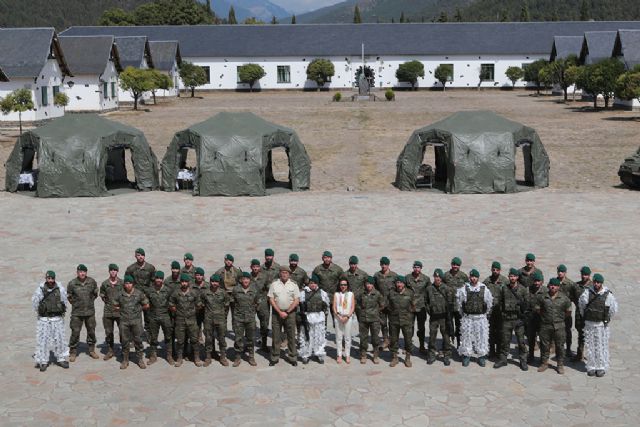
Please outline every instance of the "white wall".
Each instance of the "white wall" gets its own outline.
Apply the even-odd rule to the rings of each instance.
[[[14,79],[10,82],[0,83],[0,98],[4,98],[8,94],[17,89],[24,88],[31,90],[35,108],[33,110],[22,113],[22,121],[37,121],[59,117],[64,115],[64,108],[55,106],[53,102],[53,86],[59,86],[61,92],[65,92],[62,82],[62,74],[56,59],[49,59],[35,80],[30,78],[22,79]],[[19,121],[19,113],[11,113],[7,115],[0,114],[0,121]],[[46,87],[47,97],[47,106],[43,105],[42,92],[42,87]]]
[[[65,82],[65,89],[69,99],[68,111],[93,111],[98,112],[118,109],[118,74],[112,61],[109,61],[105,69],[101,75],[77,75],[73,77],[68,77]],[[103,83],[107,83],[107,98],[103,93]],[[115,96],[112,91],[112,82],[115,86]],[[70,85],[71,81],[74,85]]]
[[[504,73],[508,67],[526,64],[546,56],[533,56],[529,57],[515,56],[454,56],[444,57],[422,56],[372,56],[365,56],[365,63],[376,71],[375,85],[379,88],[410,86],[410,84],[396,81],[395,72],[401,63],[412,60],[419,60],[425,64],[425,77],[418,80],[418,87],[440,87],[432,73],[439,64],[454,64],[454,80],[447,87],[476,88],[480,84],[479,73],[481,64],[494,64],[494,81],[481,83],[481,87],[500,87],[512,85]],[[315,83],[306,80],[306,68],[315,57],[249,58],[214,58],[192,57],[183,59],[197,65],[210,67],[210,83],[198,88],[203,89],[248,89],[248,85],[237,83],[237,66],[249,63],[257,63],[265,69],[266,75],[253,87],[264,89],[294,89],[315,88]],[[330,88],[354,88],[354,74],[362,62],[360,55],[352,57],[327,57],[334,63],[335,73],[331,82],[325,85]],[[277,83],[277,69],[279,65],[290,67],[290,83]],[[515,86],[520,87],[526,86],[526,82],[520,81]]]

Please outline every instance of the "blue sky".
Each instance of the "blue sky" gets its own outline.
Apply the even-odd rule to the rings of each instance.
[[[296,13],[303,13],[308,11],[317,9],[334,4],[335,4],[340,2],[344,0],[270,0],[271,2],[280,6],[291,12]]]

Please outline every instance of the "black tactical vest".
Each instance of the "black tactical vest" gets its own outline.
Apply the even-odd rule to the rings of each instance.
[[[315,312],[323,312],[326,308],[326,303],[322,299],[321,295],[321,291],[319,289],[314,292],[305,292],[305,296],[306,312],[312,313]]]
[[[42,289],[43,298],[40,302],[38,306],[38,316],[43,317],[56,317],[64,315],[66,308],[62,301],[59,287],[56,286],[52,291],[48,291],[46,285]]]
[[[609,291],[607,291],[600,295],[590,291],[589,294],[589,302],[585,308],[584,316],[584,320],[599,322],[601,321],[606,323],[610,322],[609,309],[605,304]]]
[[[463,311],[465,314],[474,315],[482,314],[486,313],[487,309],[484,299],[484,292],[486,288],[482,287],[479,292],[471,292],[467,291],[466,296],[467,294],[466,301],[462,305]]]

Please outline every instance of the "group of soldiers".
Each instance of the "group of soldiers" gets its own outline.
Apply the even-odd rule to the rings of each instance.
[[[400,333],[404,341],[404,365],[410,368],[415,323],[420,353],[425,354],[429,366],[437,360],[437,334],[441,335],[443,364],[450,366],[454,342],[463,366],[468,366],[472,357],[477,357],[479,366],[485,366],[487,358],[495,359],[494,369],[506,366],[512,338],[515,333],[520,368],[525,371],[533,361],[537,337],[540,344],[539,373],[548,369],[552,341],[555,345],[557,372],[563,375],[565,357],[572,357],[575,362],[586,359],[587,375],[601,377],[609,367],[609,323],[617,310],[617,303],[600,273],[592,275],[588,266],[580,268],[580,281],[574,282],[567,277],[567,267],[561,264],[545,290],[543,273],[535,266],[535,255],[526,254],[524,268],[510,269],[506,278],[498,261],[492,262],[490,275],[480,283],[480,273],[474,268],[467,274],[461,270],[461,258],[453,257],[449,271],[435,270],[431,278],[422,272],[423,262],[415,261],[411,272],[404,276],[391,271],[388,257],[380,258],[380,270],[371,276],[360,268],[357,256],[351,256],[346,271],[335,264],[329,250],[322,253],[322,261],[310,276],[300,267],[298,254],[290,254],[288,266],[275,263],[273,249],[265,249],[264,263],[254,258],[247,273],[235,266],[232,254],[225,255],[224,265],[206,280],[204,269],[195,266],[193,254],[185,253],[183,265],[173,260],[170,274],[166,275],[147,262],[144,249],[138,248],[135,252],[136,261],[127,268],[122,279],[117,265],[109,264],[109,277],[98,286],[83,264],[78,265],[75,278],[65,287],[57,281],[55,272],[48,271],[31,299],[38,316],[35,359],[40,371],[47,370],[52,350],[59,365],[66,369],[77,358],[81,328],[86,327],[89,356],[97,360],[95,302],[98,296],[104,301],[103,321],[106,345],[105,361],[114,357],[115,330],[118,326],[122,353],[121,369],[127,369],[131,344],[136,349],[138,366],[143,369],[157,361],[160,328],[164,336],[164,358],[178,368],[190,352],[195,366],[209,366],[215,358],[224,366],[230,365],[226,355],[227,318],[231,312],[234,341],[233,366],[239,366],[244,355],[251,366],[256,366],[254,343],[259,329],[259,347],[266,353],[270,317],[272,335],[269,365],[277,364],[285,341],[290,364],[297,366],[298,352],[305,365],[314,355],[319,363],[324,363],[327,323],[330,315],[336,330],[337,363],[341,363],[343,338],[346,362],[350,362],[351,321],[357,319],[360,338],[360,363],[366,364],[371,340],[373,364],[379,364],[380,351],[389,348],[392,368],[399,363]],[[71,338],[66,346],[63,318],[69,303],[71,307]],[[572,305],[576,305],[574,326],[578,333],[577,353],[572,355]],[[146,365],[143,350],[143,335],[149,343]],[[204,335],[204,361],[201,357],[200,339]],[[429,329],[428,341],[425,347],[427,321]]]

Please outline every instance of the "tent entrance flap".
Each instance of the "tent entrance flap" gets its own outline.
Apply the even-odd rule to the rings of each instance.
[[[18,188],[18,191],[35,191],[37,188],[38,166],[38,154],[33,144],[26,144],[21,147],[22,154],[22,158]]]
[[[432,188],[436,188],[444,191],[446,186],[447,176],[446,146],[444,142],[438,139],[431,139],[422,142],[422,159],[415,178],[415,185],[417,189]]]
[[[197,175],[197,152],[194,145],[190,143],[179,146],[178,157],[178,170],[176,178],[176,189],[181,190],[188,190],[190,191],[194,189],[194,182]]]
[[[272,188],[285,188],[290,189],[292,188],[289,150],[282,147],[274,147],[268,151],[267,158],[267,164],[265,170],[265,185],[267,189]]]
[[[517,185],[522,186],[533,187],[534,185],[533,165],[532,146],[532,142],[528,140],[520,140],[515,143],[516,148],[515,153],[514,172]],[[520,163],[524,166],[521,168],[517,167]],[[521,147],[521,151],[517,149]]]

